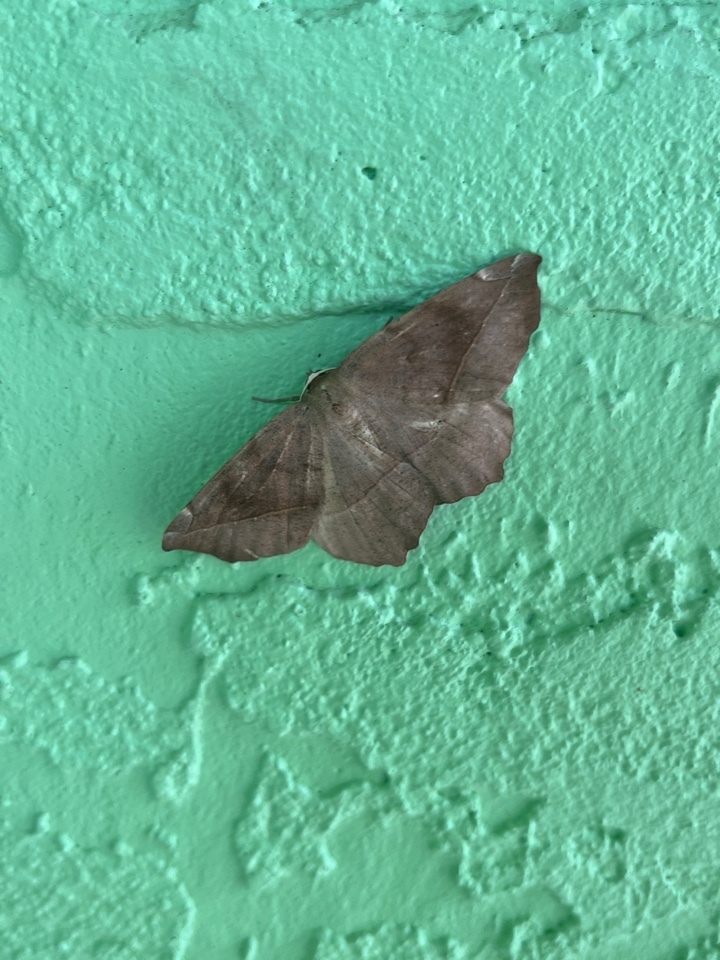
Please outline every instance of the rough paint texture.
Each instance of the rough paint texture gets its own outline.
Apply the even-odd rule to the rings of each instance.
[[[0,196],[0,471],[3,478],[3,610],[0,670],[0,948],[3,960],[376,960],[711,960],[719,955],[720,822],[717,800],[720,759],[720,323],[717,292],[720,16],[711,4],[606,6],[425,4],[187,2],[183,0],[63,0],[43,6],[5,0],[0,11],[3,192]],[[522,248],[542,253],[545,315],[509,393],[517,430],[505,480],[476,500],[439,508],[405,568],[372,570],[333,561],[315,547],[247,567],[161,554],[157,541],[171,513],[272,414],[249,398],[298,392],[308,367],[331,366],[389,318],[476,267]]]

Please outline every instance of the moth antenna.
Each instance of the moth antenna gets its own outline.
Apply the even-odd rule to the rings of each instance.
[[[281,403],[296,402],[300,400],[300,396],[293,396],[282,398],[261,398],[256,396],[252,396],[251,399],[258,402],[269,403]]]

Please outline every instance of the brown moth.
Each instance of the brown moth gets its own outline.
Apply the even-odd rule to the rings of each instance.
[[[503,477],[503,465],[510,452],[513,423],[511,408],[502,400],[540,320],[540,292],[537,284],[538,254],[521,254],[496,263],[445,289],[368,338],[336,368],[311,375],[299,401],[273,418],[214,476],[170,524],[163,538],[163,548],[205,552],[232,563],[296,551],[311,539],[335,557],[369,565],[403,565],[408,551],[416,547],[435,505],[474,496]]]

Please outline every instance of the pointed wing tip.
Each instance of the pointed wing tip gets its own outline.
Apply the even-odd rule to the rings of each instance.
[[[378,559],[377,561],[367,562],[367,565],[371,565],[376,567],[385,566],[391,566],[397,568],[403,566],[407,560],[407,552],[402,557],[401,559]]]
[[[162,548],[165,552],[183,548],[183,543],[184,535],[191,525],[193,517],[189,509],[186,507],[177,515],[167,528],[163,536],[162,543]]]
[[[513,273],[526,272],[536,272],[542,262],[542,257],[538,254],[529,252],[517,255],[514,259],[513,268]]]
[[[183,548],[182,540],[182,536],[180,533],[171,531],[167,529],[163,536],[162,543],[162,550],[168,552]]]
[[[390,566],[397,567],[403,566],[406,562],[408,553],[415,549],[418,543],[405,548],[401,554],[397,551],[390,553],[359,551],[350,551],[341,549],[336,545],[330,544],[322,537],[313,537],[314,541],[318,546],[332,557],[341,561],[376,567]]]
[[[511,256],[481,269],[475,274],[480,280],[491,281],[505,279],[525,273],[535,273],[543,259],[539,254],[529,252]]]

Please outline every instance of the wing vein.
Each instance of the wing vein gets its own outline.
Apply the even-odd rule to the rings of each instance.
[[[492,306],[487,312],[477,333],[463,354],[460,362],[446,392],[446,397],[452,393],[459,378],[464,369],[466,361],[471,349],[474,347],[478,339],[484,332],[488,321],[491,316],[504,292],[504,286]]]

